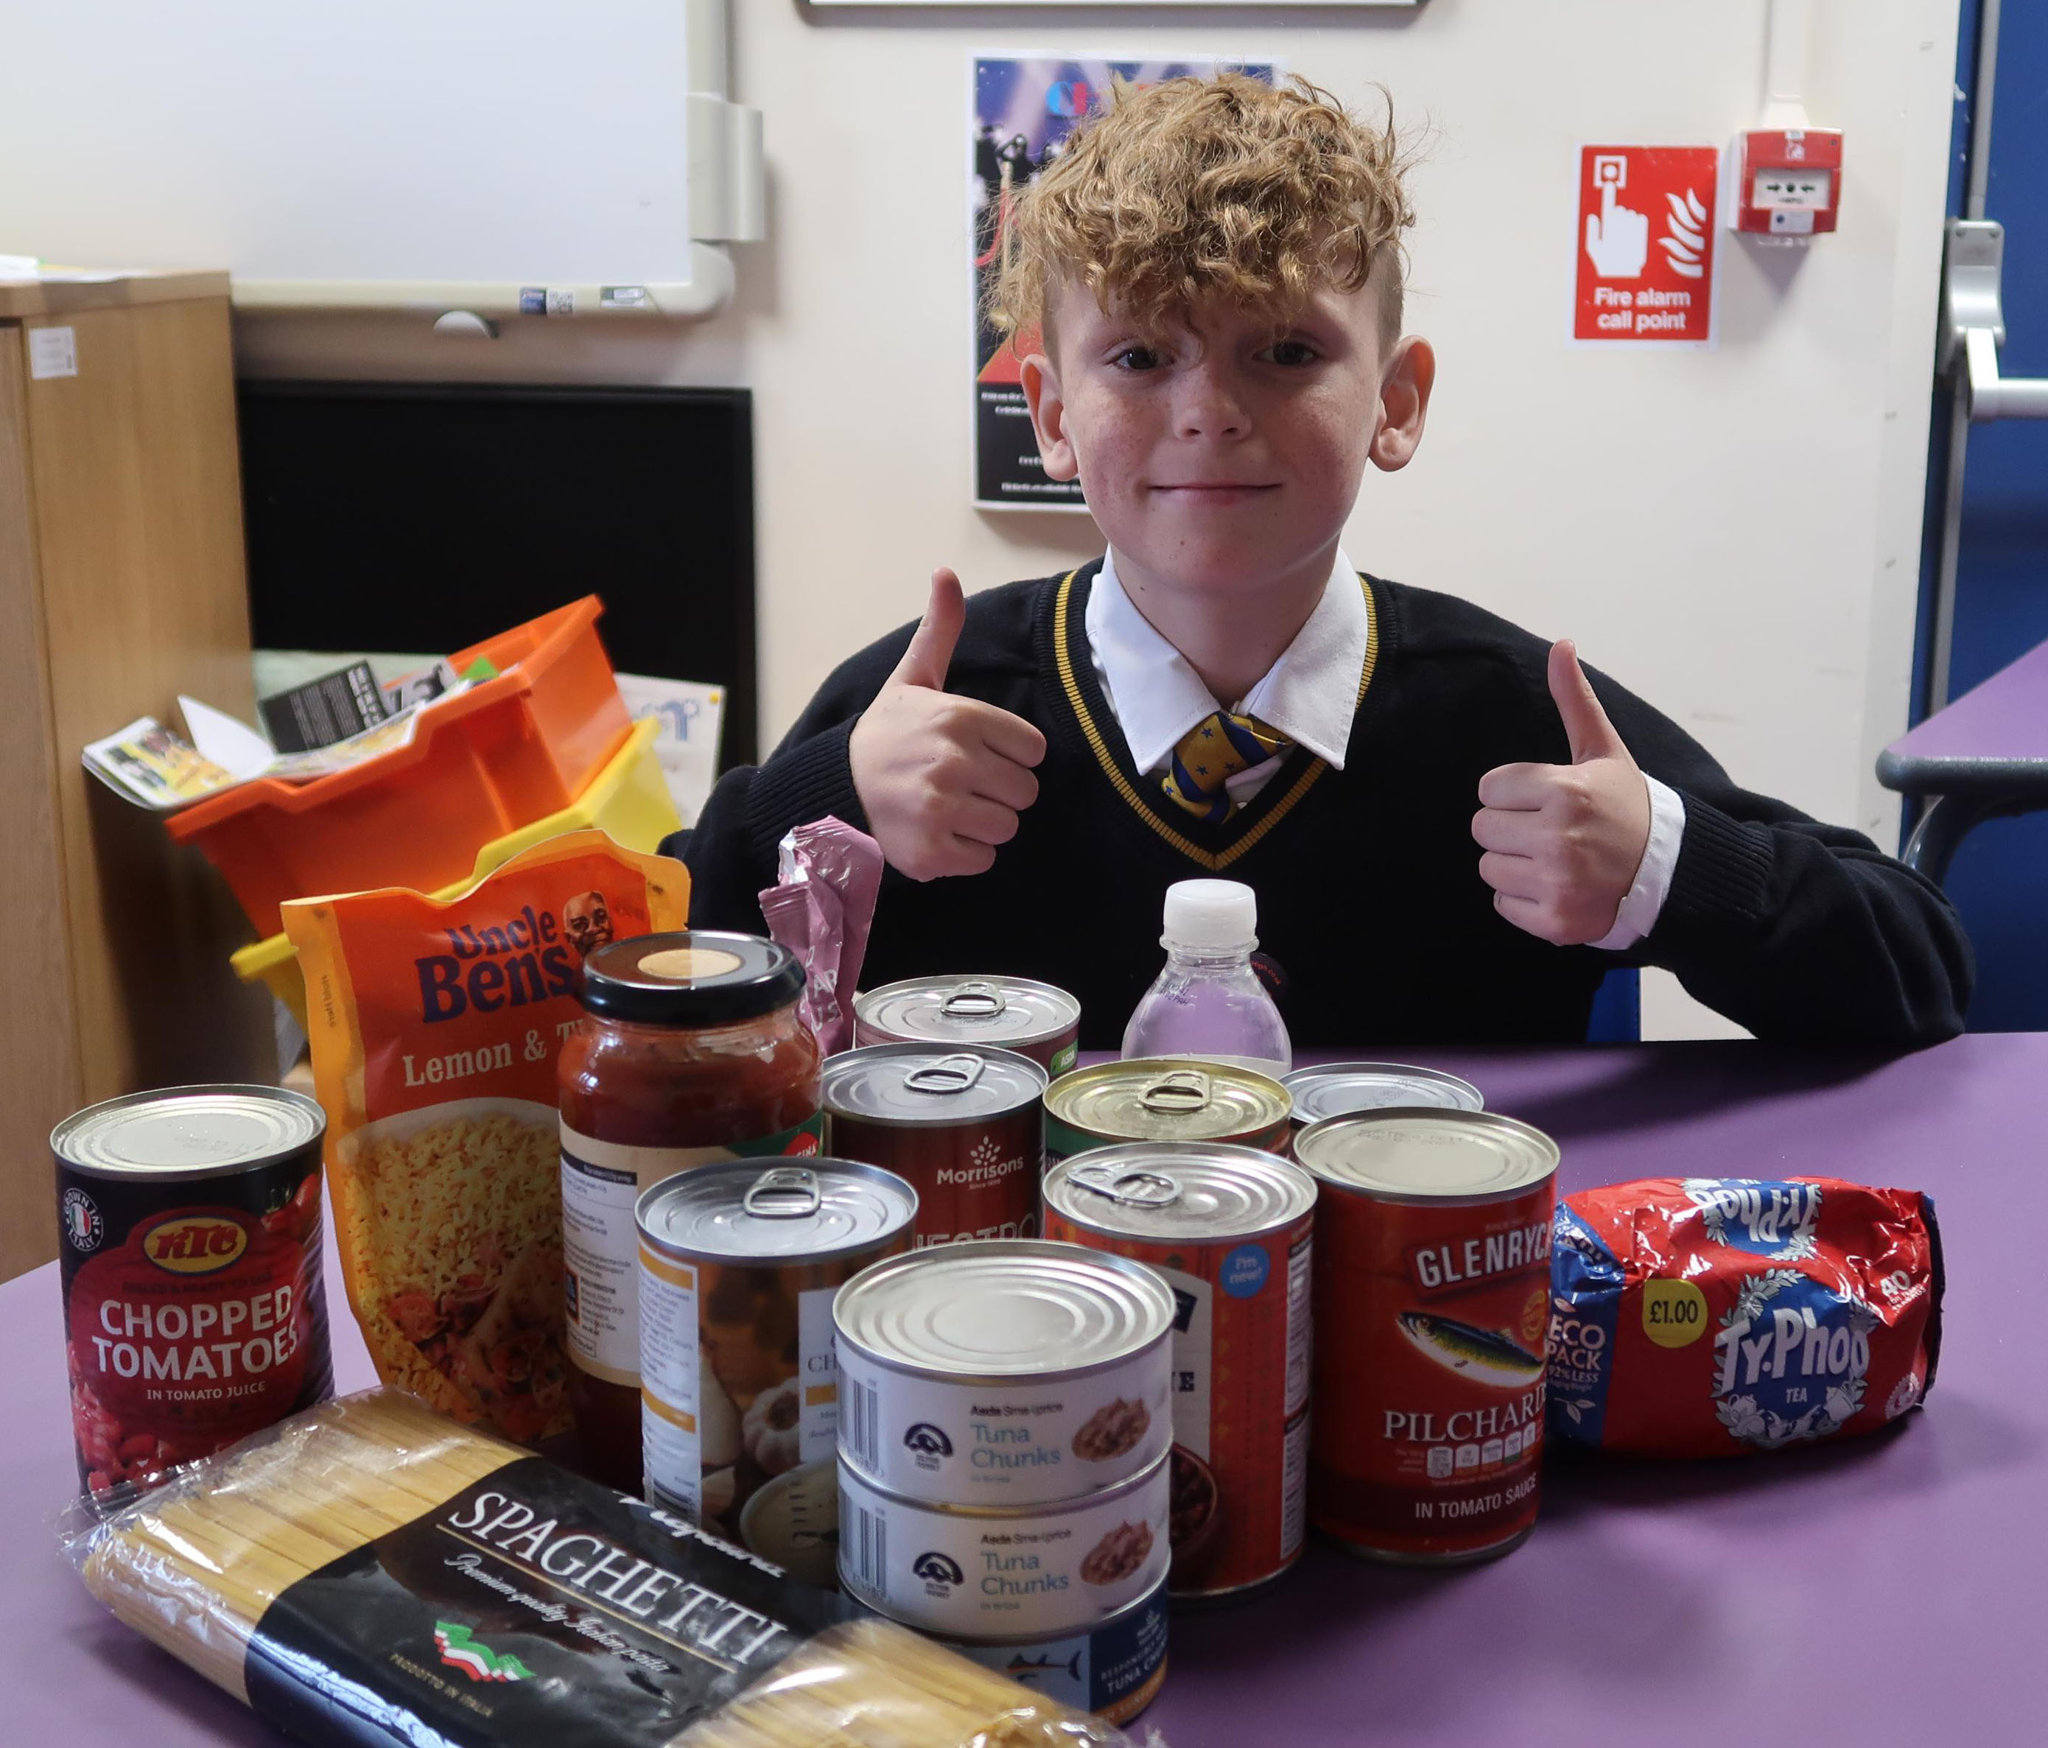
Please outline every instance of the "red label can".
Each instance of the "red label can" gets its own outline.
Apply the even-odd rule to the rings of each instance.
[[[1052,1165],[1045,1177],[1046,1236],[1146,1262],[1162,1275],[1175,1298],[1169,1596],[1176,1604],[1238,1599],[1275,1580],[1294,1563],[1304,1543],[1309,1428],[1311,1259],[1316,1183],[1306,1172],[1264,1151],[1222,1144],[1129,1143],[1078,1154]]]
[[[822,1103],[827,1116],[828,1150],[834,1157],[882,1167],[910,1182],[919,1199],[912,1247],[982,1239],[1029,1238],[1038,1231],[1039,1180],[1044,1158],[1043,1095],[1049,1080],[1043,1066],[1019,1053],[1000,1049],[944,1050],[925,1043],[865,1046],[830,1057],[822,1070]]]
[[[331,1395],[332,1382],[321,1269],[321,1143],[326,1123],[319,1104],[295,1093],[267,1087],[215,1086],[138,1094],[89,1107],[54,1130],[68,1368],[80,1476],[94,1494],[123,1482],[154,1484],[171,1465],[199,1459]]]
[[[1331,1117],[1300,1132],[1295,1156],[1318,1181],[1314,1289],[1316,1336],[1309,1516],[1317,1529],[1351,1552],[1403,1563],[1457,1562],[1503,1553],[1527,1537],[1537,1515],[1545,1402],[1549,1267],[1558,1150],[1552,1140],[1526,1125],[1490,1113],[1404,1107]]]

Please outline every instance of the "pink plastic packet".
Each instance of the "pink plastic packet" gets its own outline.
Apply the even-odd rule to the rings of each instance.
[[[852,1000],[864,959],[884,860],[875,840],[835,817],[828,816],[788,832],[779,845],[778,884],[758,894],[771,937],[794,953],[806,972],[806,986],[798,1007],[827,1055],[852,1047]]]

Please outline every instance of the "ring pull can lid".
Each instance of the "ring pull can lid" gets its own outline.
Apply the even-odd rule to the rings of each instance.
[[[1146,1089],[1139,1100],[1143,1108],[1156,1113],[1183,1113],[1205,1109],[1210,1102],[1211,1092],[1209,1076],[1197,1070],[1177,1070],[1167,1074]]]
[[[971,979],[962,982],[946,996],[940,1004],[939,1011],[944,1017],[956,1019],[992,1018],[1002,1013],[1007,1005],[1002,993],[991,981]]]
[[[1151,1208],[1165,1207],[1178,1202],[1182,1194],[1180,1182],[1169,1173],[1139,1169],[1125,1170],[1109,1164],[1073,1166],[1068,1173],[1069,1182],[1125,1206]]]
[[[744,1213],[761,1218],[807,1218],[819,1213],[821,1199],[817,1175],[809,1167],[781,1166],[765,1171],[749,1187],[741,1200]]]
[[[984,1057],[968,1052],[961,1052],[918,1065],[904,1074],[904,1087],[917,1092],[939,1095],[955,1095],[974,1087],[986,1066]]]

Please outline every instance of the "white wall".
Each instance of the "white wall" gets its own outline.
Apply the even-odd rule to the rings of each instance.
[[[1719,143],[1752,117],[1760,99],[1766,0],[1577,0],[1573,5],[1433,0],[1418,12],[1118,12],[1107,25],[1080,11],[815,11],[789,0],[733,0],[734,99],[764,108],[771,165],[771,240],[739,250],[739,302],[689,330],[513,323],[498,342],[440,340],[402,319],[267,317],[240,323],[243,367],[259,372],[748,385],[755,391],[764,733],[777,734],[840,655],[919,610],[931,565],[952,563],[973,587],[1053,570],[1098,550],[1085,517],[970,508],[963,245],[967,63],[971,50],[1271,54],[1359,103],[1379,81],[1432,139],[1416,176],[1409,325],[1435,341],[1441,366],[1428,440],[1408,471],[1369,478],[1346,537],[1353,558],[1382,574],[1467,595],[1546,634],[1561,635],[1694,731],[1741,781],[1893,843],[1897,810],[1872,777],[1875,752],[1905,727],[1957,0],[1815,0],[1807,97],[1813,120],[1846,130],[1841,230],[1805,251],[1770,250],[1724,236],[1717,350],[1567,346],[1579,142]],[[1677,1036],[1696,1029],[1682,997],[1662,986],[1648,993],[1647,1031]]]

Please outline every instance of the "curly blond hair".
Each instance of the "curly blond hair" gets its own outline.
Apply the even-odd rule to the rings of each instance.
[[[1384,341],[1400,334],[1403,266],[1400,235],[1414,220],[1402,183],[1408,164],[1393,129],[1391,99],[1384,127],[1369,126],[1329,93],[1296,76],[1277,88],[1243,73],[1225,72],[1211,79],[1179,77],[1142,90],[1118,83],[1106,111],[1076,132],[1063,151],[1017,199],[988,304],[998,332],[1044,329],[1053,297],[1065,282],[1086,286],[1106,312],[1114,299],[1143,326],[1158,328],[1217,298],[1244,308],[1271,306],[1278,321],[1323,286],[1354,292],[1378,276]]]

